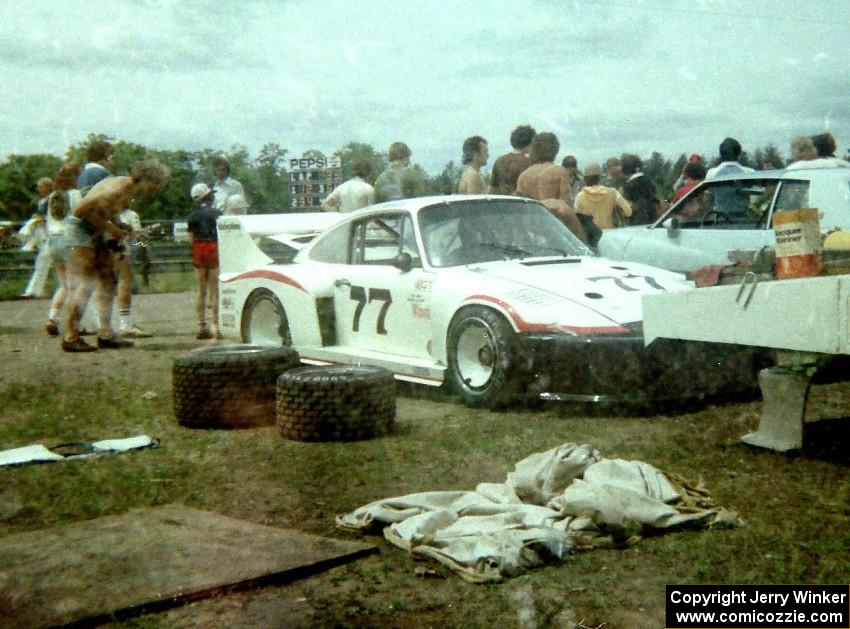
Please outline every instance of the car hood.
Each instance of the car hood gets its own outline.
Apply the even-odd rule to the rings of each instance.
[[[646,233],[649,228],[648,226],[633,226],[614,229],[604,230],[601,238],[597,244],[597,249],[600,255],[612,260],[621,260],[624,258],[626,249],[630,241],[639,234]]]
[[[622,324],[634,323],[642,320],[641,298],[646,294],[686,290],[694,286],[683,275],[638,263],[616,261],[592,256],[515,260],[471,265],[466,269],[481,276],[481,288],[491,295],[498,295],[525,320],[583,328],[595,328],[609,323]],[[554,312],[558,322],[551,321]]]

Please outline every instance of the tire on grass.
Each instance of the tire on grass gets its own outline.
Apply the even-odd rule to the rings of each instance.
[[[391,372],[380,367],[364,366],[332,366],[328,367],[303,367],[285,372],[278,378],[276,406],[277,423],[283,438],[299,441],[349,441],[367,439],[391,433],[395,425],[396,406],[394,377]]]
[[[242,344],[205,347],[175,358],[172,371],[173,407],[178,423],[184,426],[202,428],[241,428],[273,425],[275,421],[276,380],[281,374],[300,365],[298,352],[289,347],[273,348]]]

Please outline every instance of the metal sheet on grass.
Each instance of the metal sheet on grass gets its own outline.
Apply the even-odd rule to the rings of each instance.
[[[169,505],[8,536],[0,540],[0,626],[92,625],[172,607],[223,592],[295,580],[353,560],[377,550],[375,545],[325,538],[291,530],[268,527],[178,505]]]

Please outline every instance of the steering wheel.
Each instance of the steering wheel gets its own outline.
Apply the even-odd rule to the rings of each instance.
[[[730,219],[729,216],[716,210],[711,210],[702,217],[700,221],[700,226],[715,225],[722,223],[729,223]]]

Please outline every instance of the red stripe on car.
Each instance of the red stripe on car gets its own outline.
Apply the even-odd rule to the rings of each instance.
[[[257,278],[261,278],[283,283],[291,286],[305,292],[308,292],[302,285],[293,279],[279,272],[268,270],[255,270],[240,274],[232,278],[223,281],[223,283],[229,283],[239,280]]]
[[[600,326],[594,326],[588,327],[564,325],[558,325],[531,323],[524,320],[514,309],[511,305],[497,298],[487,295],[472,295],[464,300],[465,302],[477,300],[490,302],[499,306],[509,314],[520,332],[540,332],[561,333],[565,332],[578,335],[597,334],[613,334],[627,332],[629,329],[622,325]]]

